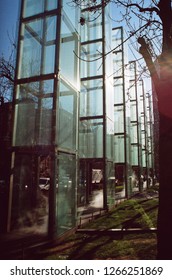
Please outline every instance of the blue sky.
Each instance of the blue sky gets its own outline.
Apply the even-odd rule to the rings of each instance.
[[[20,0],[0,0],[0,55],[3,53],[5,57],[8,57],[9,53],[10,55],[10,50],[11,46],[10,41],[8,37],[8,33],[11,38],[14,38],[16,35],[16,29],[18,20],[19,10],[19,4]]]

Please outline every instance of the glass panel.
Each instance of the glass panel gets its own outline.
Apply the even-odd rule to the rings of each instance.
[[[38,120],[40,117],[40,120],[37,127],[40,129],[39,134],[39,138],[38,143],[42,145],[46,145],[51,144],[52,130],[52,118],[53,98],[43,98],[40,102],[39,106],[38,115]]]
[[[35,141],[34,142],[35,136],[35,125],[36,113],[35,104],[32,102],[30,102],[30,104],[23,103],[16,105],[16,109],[15,109],[17,120],[16,134],[15,141],[15,146],[22,146],[33,145]],[[29,115],[29,119],[28,117]]]
[[[138,165],[138,146],[136,146],[132,145],[131,148],[131,161],[132,165]]]
[[[130,62],[129,65],[129,67],[130,79],[134,80],[135,78],[136,80],[136,62],[134,61],[135,62]]]
[[[78,6],[75,4],[73,3],[75,2],[63,0],[63,8],[67,16],[68,14],[69,18],[69,19],[71,23],[75,28],[77,31],[78,29],[79,26],[80,28],[78,13],[78,8],[79,4]]]
[[[97,119],[95,120],[85,120],[80,122],[80,157],[93,158],[98,158],[103,156],[103,123],[102,119]]]
[[[115,79],[114,86],[114,104],[120,104],[124,102],[123,97],[123,85],[124,84],[120,83],[121,79],[117,79],[116,81]]]
[[[107,203],[110,208],[115,204],[115,183],[114,168],[114,164],[111,162],[107,162],[106,167],[107,181],[106,186],[107,184]]]
[[[28,77],[37,76],[41,74],[54,73],[55,48],[56,26],[56,17],[51,16],[44,19],[39,19],[23,24],[22,31],[22,35],[23,33],[22,39],[20,43],[20,65],[19,78],[23,78]]]
[[[45,55],[44,59],[45,59],[44,63],[44,67],[43,74],[53,73],[54,72],[54,68],[55,60],[54,61],[55,53],[55,45],[51,45],[53,46],[47,46],[45,49]]]
[[[142,152],[142,166],[145,167],[146,167],[146,151],[144,149]]]
[[[94,80],[83,81],[80,95],[80,116],[91,116],[102,115],[103,113],[103,92],[103,87],[102,80],[98,79]]]
[[[115,180],[116,178],[115,183],[115,197],[116,199],[120,199],[124,197],[125,197],[125,186],[126,168],[125,164],[115,164]]]
[[[124,131],[124,110],[123,106],[117,106],[115,107],[114,116],[114,129],[115,133],[123,133]]]
[[[19,146],[24,146],[38,144],[50,144],[51,142],[52,117],[53,97],[52,99],[53,85],[53,80],[48,80],[41,82],[36,82],[25,84],[19,85],[17,88],[17,96],[18,102],[16,106],[15,112],[16,116],[15,122],[16,126],[14,145]]]
[[[15,155],[14,172],[14,178],[12,198],[12,205],[11,230],[17,230],[21,232],[26,234],[31,233],[47,233],[48,227],[48,190],[42,190],[40,186],[40,182],[38,174],[39,167],[40,161],[38,157],[31,155],[22,154],[22,155]]]
[[[75,225],[76,217],[76,213],[75,209],[76,205],[76,157],[71,155],[60,153],[58,159],[58,181],[57,202],[57,229],[58,235],[74,227]]]
[[[52,17],[47,17],[45,23],[46,26],[45,31],[45,44],[43,45],[42,54],[44,55],[43,64],[43,74],[53,73],[54,72],[55,56],[55,47],[56,29],[56,17],[50,16]],[[44,38],[43,39],[44,41]]]
[[[146,136],[145,131],[142,131],[141,134],[141,138],[142,148],[145,148],[146,138]]]
[[[130,113],[131,121],[137,121],[137,115],[136,106],[136,102],[134,101],[132,101],[130,105]]]
[[[107,117],[107,123],[106,130],[107,128],[106,135],[106,156],[108,159],[112,159],[113,157],[113,145],[114,129],[114,122],[110,120]]]
[[[40,43],[42,35],[42,20],[39,20],[23,25],[23,38],[21,42],[20,59],[20,70],[19,77],[21,78],[28,77],[41,74],[40,73],[41,63],[41,43]]]
[[[111,17],[111,5],[107,5],[104,11],[105,11],[105,32],[106,40],[105,38],[106,48],[106,53],[108,50],[112,50],[112,21],[108,19],[110,18],[108,17]]]
[[[121,28],[116,28],[118,29],[113,30],[112,41],[113,44],[112,45],[113,50],[115,47],[115,51],[120,51],[121,49],[122,33],[121,34],[122,30]]]
[[[44,10],[44,0],[34,1],[36,0],[24,0],[24,17],[32,16],[43,12]]]
[[[93,76],[102,75],[103,70],[102,63],[102,42],[94,42],[96,43],[85,44],[81,46],[81,58],[85,60],[86,61],[82,61],[81,68],[81,77],[88,77]]]
[[[57,8],[57,6],[58,0],[47,0],[46,3],[47,1],[47,5],[46,10],[52,10]]]
[[[43,13],[44,11],[45,10],[49,11],[57,8],[57,4],[58,0],[36,0],[38,1],[32,0],[24,0],[24,11],[23,13],[24,17],[27,17],[39,14],[39,13]]]
[[[138,141],[137,126],[137,124],[133,123],[131,125],[131,143],[137,143]]]
[[[113,121],[114,119],[114,93],[113,80],[110,78],[113,76],[106,78],[105,85],[106,87],[105,91],[106,89],[106,113],[107,117]]]
[[[85,24],[83,25],[81,25],[81,41],[83,42],[87,41],[94,40],[102,38],[102,17],[101,15],[93,20],[90,20],[91,13],[89,12],[85,12],[81,14],[81,17],[85,19]]]
[[[149,154],[148,157],[148,164],[149,168],[153,168],[152,162],[153,164],[153,159],[152,154]]]
[[[115,163],[125,162],[125,157],[124,142],[124,136],[115,136],[114,139],[114,155]]]
[[[135,84],[136,84],[135,80],[131,81],[129,83],[129,94],[130,100],[135,100],[136,98],[136,89]]]
[[[77,33],[73,30],[71,26],[65,17],[63,17],[61,29],[61,40],[60,59],[60,66],[61,74],[71,83],[77,88],[79,83],[78,76],[78,59],[76,55],[77,54],[78,56],[78,40]]]
[[[77,95],[75,91],[74,91],[69,87],[63,83],[61,81],[60,87],[59,106],[59,110],[58,123],[59,121],[58,128],[57,137],[59,146],[70,149],[75,150],[76,148],[76,144],[77,124]]]
[[[86,213],[90,214],[90,210],[91,208],[92,212],[96,211],[99,209],[103,208],[103,167],[104,169],[103,160],[97,160],[93,159],[84,159],[80,160],[80,172],[78,194],[77,193],[78,201],[78,206],[79,206],[77,210],[78,214],[78,220],[79,218],[81,225],[82,223],[83,222],[85,218],[82,219],[82,214],[85,215]]]
[[[51,43],[51,41],[55,40],[56,36],[56,19],[58,19],[54,16],[49,16],[51,17],[46,17],[46,28],[45,32],[46,38],[46,43],[49,44]]]
[[[125,144],[126,146],[126,160],[125,158],[126,165],[127,163],[130,164],[131,160],[131,142],[130,135],[128,135],[126,134]],[[129,173],[129,170],[128,171]]]
[[[122,51],[118,53],[115,53],[114,57],[113,66],[113,72],[115,77],[120,76],[124,75],[123,74],[123,70]]]
[[[86,187],[87,185],[87,177],[86,162],[81,160],[80,159],[79,166],[79,183],[77,187],[77,211],[79,212],[83,210],[83,207],[85,207],[87,201],[86,197],[87,191]]]

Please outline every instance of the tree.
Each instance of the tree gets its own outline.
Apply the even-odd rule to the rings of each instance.
[[[142,31],[142,32],[137,39],[140,46],[139,50],[143,57],[149,70],[158,100],[159,124],[159,163],[160,183],[159,202],[158,225],[158,254],[157,259],[172,259],[172,241],[170,228],[172,230],[172,190],[171,186],[172,182],[172,4],[171,0],[161,0],[159,1],[135,1],[135,3],[128,1],[114,1],[127,8],[126,19],[132,12],[139,19],[140,23],[147,21],[148,25],[146,29]],[[158,51],[154,40],[151,39],[155,39],[158,43]]]
[[[0,57],[0,98],[1,104],[5,101],[11,101],[13,93],[14,82],[15,68],[15,51],[16,47],[14,43],[13,43],[10,38],[10,43],[12,47],[11,50],[11,52],[8,58],[5,58],[3,54]]]
[[[159,166],[160,180],[159,203],[157,245],[158,252],[157,259],[172,259],[172,186],[171,187],[172,181],[172,0],[154,0],[150,1],[146,0],[134,1],[129,0],[125,1],[115,0],[98,1],[94,0],[88,2],[76,0],[74,3],[83,7],[87,7],[91,13],[95,14],[107,5],[109,2],[114,3],[120,12],[121,16],[121,21],[125,21],[126,25],[130,33],[129,37],[134,35],[136,39],[139,53],[143,56],[151,76],[155,95],[156,93],[158,101],[159,123]],[[114,18],[117,11],[115,8],[112,15]],[[84,25],[84,20],[82,17],[80,23]]]

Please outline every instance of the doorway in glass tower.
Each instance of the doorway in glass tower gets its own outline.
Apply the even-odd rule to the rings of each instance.
[[[100,160],[96,159],[82,159],[81,161],[80,159],[79,177],[79,181],[77,195],[77,202],[78,210],[80,213],[93,212],[103,208],[103,161],[101,158]]]

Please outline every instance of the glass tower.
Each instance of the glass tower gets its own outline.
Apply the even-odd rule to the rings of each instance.
[[[75,226],[76,218],[76,194],[78,155],[78,119],[79,75],[79,63],[78,58],[79,54],[78,13],[78,8],[67,5],[67,1],[55,0],[23,0],[21,3],[21,12],[18,42],[17,63],[15,82],[14,107],[14,122],[12,151],[12,172],[10,182],[10,195],[8,221],[8,230],[28,231],[32,233],[36,232],[40,232],[51,235],[59,235]]]
[[[80,154],[80,164],[79,205],[80,206],[91,204],[94,208],[106,208],[113,198],[112,193],[112,186],[110,178],[113,174],[113,152],[112,148],[113,132],[114,131],[113,124],[114,115],[113,114],[113,91],[112,68],[112,62],[111,55],[105,56],[111,49],[111,22],[109,16],[109,6],[104,9],[100,12],[98,3],[97,6],[92,6],[92,12],[90,12],[90,7],[88,7],[81,9],[81,18],[83,22],[81,29],[81,83],[80,106],[79,148]],[[99,202],[97,203],[97,198]]]
[[[128,69],[126,66],[128,61],[126,47],[124,41],[124,35],[122,27],[113,28],[112,38],[113,46],[113,70],[114,92],[114,155],[115,167],[116,189],[116,197],[129,197],[131,189],[130,174],[130,100],[128,94],[128,87],[129,83],[128,78]]]

